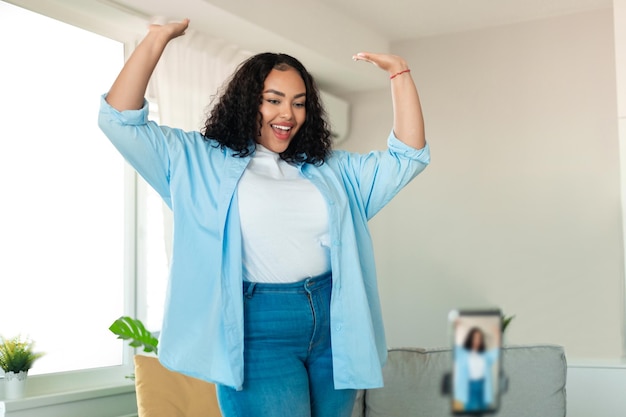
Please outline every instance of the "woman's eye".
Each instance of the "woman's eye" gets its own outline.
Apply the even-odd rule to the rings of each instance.
[[[294,103],[294,106],[298,108],[303,108],[305,107],[305,103]]]
[[[279,104],[280,102],[279,100],[273,99],[267,99],[266,101],[271,104]]]

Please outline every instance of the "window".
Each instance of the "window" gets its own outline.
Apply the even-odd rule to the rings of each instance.
[[[138,252],[139,256],[137,268],[137,314],[148,330],[153,332],[160,331],[164,308],[169,270],[169,263],[167,253],[167,246],[171,240],[171,211],[164,203],[158,193],[138,176],[137,186],[138,218]],[[158,104],[154,101],[149,102],[150,111],[149,118],[158,123],[159,118]]]
[[[128,223],[135,219],[126,215],[124,162],[97,127],[99,95],[107,90],[123,64],[124,44],[0,1],[0,53],[2,57],[0,68],[0,117],[2,200],[0,212],[0,334],[8,338],[21,333],[35,340],[37,350],[45,352],[45,356],[37,362],[30,373],[36,374],[120,365],[123,359],[123,345],[107,330],[110,323],[124,313],[126,287],[130,278],[127,273],[129,259],[125,254],[129,244],[125,239]]]
[[[162,201],[161,197],[148,185],[142,180],[138,194],[146,207],[143,211],[145,218],[145,232],[140,241],[143,245],[145,271],[140,276],[140,284],[138,294],[138,315],[143,321],[147,329],[154,332],[160,330],[163,316],[169,269],[169,264],[166,253],[166,231],[164,225],[164,216],[169,209]]]

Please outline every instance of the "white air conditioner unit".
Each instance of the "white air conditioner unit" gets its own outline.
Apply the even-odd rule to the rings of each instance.
[[[328,116],[328,120],[330,124],[333,143],[335,145],[340,143],[346,139],[349,133],[350,110],[348,102],[324,91],[320,91],[321,100]]]

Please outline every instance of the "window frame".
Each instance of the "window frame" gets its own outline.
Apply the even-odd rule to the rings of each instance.
[[[69,2],[61,0],[49,0],[45,2],[34,0],[1,0],[5,2],[54,19],[122,43],[124,48],[124,62],[128,59],[138,42],[145,34],[149,19],[138,12],[117,7],[114,3],[108,3],[96,1],[88,2]],[[29,398],[45,395],[59,394],[99,387],[130,385],[129,381],[126,377],[134,372],[133,356],[138,351],[125,344],[123,352],[122,365],[35,375],[29,377],[29,388],[26,399],[16,401],[27,402]],[[124,314],[140,318],[146,305],[138,299],[139,273],[139,252],[141,245],[138,226],[141,222],[140,204],[138,200],[138,174],[125,162],[124,169],[124,290],[123,298]],[[0,375],[0,385],[4,383],[3,375]]]

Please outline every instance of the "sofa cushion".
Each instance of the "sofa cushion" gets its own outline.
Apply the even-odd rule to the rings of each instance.
[[[503,368],[508,378],[508,391],[502,396],[501,409],[497,416],[508,417],[527,416],[564,417],[566,413],[566,382],[567,366],[565,354],[563,348],[559,346],[517,346],[503,349]]]
[[[365,394],[365,417],[450,417],[451,413],[450,397],[441,395],[441,386],[444,375],[452,370],[452,351],[446,348],[432,349],[390,349],[387,363],[383,371],[385,385],[382,389],[367,390]],[[563,348],[558,346],[544,345],[540,346],[511,346],[503,348],[502,364],[510,388],[501,396],[501,406],[499,412],[493,415],[500,417],[526,417],[530,416],[553,417],[565,417],[565,405],[566,362]]]
[[[216,395],[215,386],[210,383],[171,371],[162,366],[156,357],[152,357],[140,355],[135,355],[134,359],[135,365],[135,377],[138,412],[138,417],[221,417]]]

